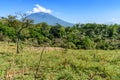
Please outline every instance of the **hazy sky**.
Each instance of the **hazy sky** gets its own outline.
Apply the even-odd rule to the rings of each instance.
[[[13,13],[21,11],[25,13],[29,13],[44,12],[49,13],[57,17],[69,22],[76,23],[88,23],[86,22],[94,23],[94,22],[98,23],[102,23],[113,22],[120,23],[120,0],[0,0],[0,16],[7,16],[9,14],[15,14]]]

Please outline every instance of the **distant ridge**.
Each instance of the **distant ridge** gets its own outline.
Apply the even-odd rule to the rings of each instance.
[[[50,14],[42,12],[38,12],[40,13],[34,13],[27,16],[28,18],[34,20],[34,21],[35,24],[43,22],[49,23],[47,24],[51,25],[56,25],[57,23],[63,26],[73,26],[73,24],[62,20]]]

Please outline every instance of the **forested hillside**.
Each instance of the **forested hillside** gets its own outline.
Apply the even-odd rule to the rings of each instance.
[[[27,27],[21,30],[20,38],[20,42],[25,44],[26,43],[35,46],[44,46],[61,47],[65,48],[80,49],[104,49],[102,50],[111,49],[120,49],[120,25],[116,24],[112,25],[102,24],[91,23],[83,24],[77,24],[72,27],[65,27],[59,24],[57,24],[54,26],[49,25],[46,23],[33,24],[32,21]],[[8,16],[7,21],[5,18],[1,18],[0,21],[0,41],[16,42],[17,38],[16,30],[18,28],[13,26],[16,25],[14,26],[24,23],[24,24],[26,23],[22,22],[15,18],[14,19],[9,17]],[[26,24],[27,26],[27,23]]]

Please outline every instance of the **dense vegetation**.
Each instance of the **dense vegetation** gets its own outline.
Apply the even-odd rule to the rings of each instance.
[[[67,48],[80,49],[105,49],[103,50],[110,49],[120,49],[120,25],[116,24],[112,25],[90,23],[84,24],[77,24],[72,27],[65,27],[59,24],[54,25],[56,26],[47,25],[49,24],[42,22],[44,23],[34,24],[31,21],[30,25],[25,28],[26,29],[21,30],[20,39],[21,42],[24,43],[30,44],[36,46],[50,46]],[[13,19],[7,18],[8,21],[5,20],[7,19],[1,18],[0,21],[0,41],[3,41],[16,42],[17,36],[16,29],[18,29],[20,23],[22,23],[22,22],[16,19],[17,18]]]
[[[120,49],[120,25],[116,24],[112,25],[89,23],[85,24],[77,24],[71,27],[65,27],[59,24],[57,24],[54,26],[49,25],[45,22],[37,24],[33,24],[33,21],[26,18],[23,14],[21,20],[19,20],[14,16],[9,15],[8,17],[2,17],[0,20],[0,80],[54,80],[120,80],[120,51],[116,49]],[[75,49],[90,49],[88,50],[73,50]],[[19,53],[19,49],[21,54],[15,54],[17,49],[17,53]],[[97,50],[99,49],[104,49],[102,50]]]
[[[0,42],[0,79],[2,80],[120,80],[120,50],[75,50],[60,48],[56,48],[46,47],[44,50],[42,58],[40,65],[39,64],[40,55],[41,51],[42,53],[43,47],[38,47],[28,46],[24,45],[23,51],[21,53],[23,54],[15,54],[15,47],[16,49],[15,43],[10,43]],[[36,69],[38,70],[37,75],[36,73]],[[34,78],[35,75],[37,79]],[[39,66],[39,68],[38,69],[38,64]]]

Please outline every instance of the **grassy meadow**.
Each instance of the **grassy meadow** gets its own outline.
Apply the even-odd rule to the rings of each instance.
[[[76,50],[59,48],[45,47],[35,47],[27,45],[22,45],[22,48],[20,54],[16,54],[16,47],[14,43],[0,42],[0,80],[120,80],[120,50]],[[42,57],[41,55],[42,52]]]

